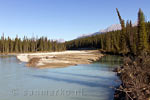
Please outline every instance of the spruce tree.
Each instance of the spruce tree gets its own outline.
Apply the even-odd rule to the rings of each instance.
[[[120,50],[122,54],[126,54],[128,52],[126,40],[126,34],[125,23],[123,19],[121,17],[119,12],[117,8],[116,9],[119,19],[121,25],[122,31],[121,29],[120,42],[120,49],[122,50]]]
[[[138,16],[138,54],[141,54],[142,52],[146,52],[148,48],[148,42],[146,30],[145,22],[145,18],[144,14],[141,9],[139,9]]]

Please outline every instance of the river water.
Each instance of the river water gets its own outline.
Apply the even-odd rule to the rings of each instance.
[[[114,72],[112,70],[116,67],[122,63],[120,59],[120,57],[114,56],[105,56],[99,61],[95,62],[92,64],[88,64],[73,66],[62,68],[37,69],[33,68],[26,67],[25,64],[17,60],[15,56],[0,56],[0,100],[112,100],[113,98],[114,91],[113,86],[118,86],[120,83],[118,78]]]

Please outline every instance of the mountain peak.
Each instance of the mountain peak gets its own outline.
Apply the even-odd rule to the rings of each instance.
[[[121,25],[119,24],[114,24],[112,25],[107,28],[103,30],[98,31],[101,33],[108,32],[112,31],[121,30]]]
[[[111,26],[107,27],[107,28],[94,33],[90,34],[83,34],[77,38],[85,37],[98,34],[108,32],[114,31],[121,30],[121,24],[112,24]],[[131,26],[137,26],[138,22],[137,21]]]

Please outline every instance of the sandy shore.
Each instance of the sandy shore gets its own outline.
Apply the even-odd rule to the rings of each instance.
[[[27,62],[27,66],[31,67],[42,68],[49,68],[64,67],[73,65],[82,64],[88,64],[92,63],[92,62],[97,60],[103,56],[103,54],[102,54],[97,50],[86,50],[82,51],[70,51],[58,52],[42,53],[31,53],[19,54],[17,55],[17,59],[18,59],[23,62]]]

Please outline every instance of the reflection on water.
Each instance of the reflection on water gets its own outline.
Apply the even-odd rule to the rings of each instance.
[[[101,59],[98,61],[102,64],[103,64],[107,65],[111,67],[114,67],[122,64],[123,62],[123,57],[114,55],[115,56],[110,55],[106,55],[108,56],[105,56]]]
[[[112,69],[116,66],[121,64],[122,63],[120,59],[120,57],[114,56],[106,56],[101,59],[101,60],[96,62],[92,64],[87,64],[75,66],[72,66],[64,68],[42,69],[38,69],[26,67],[24,63],[18,61],[15,56],[1,56],[0,59],[0,100],[112,100],[113,98],[114,89],[110,87],[119,86],[119,82],[117,82],[118,78],[114,72],[112,72]]]

